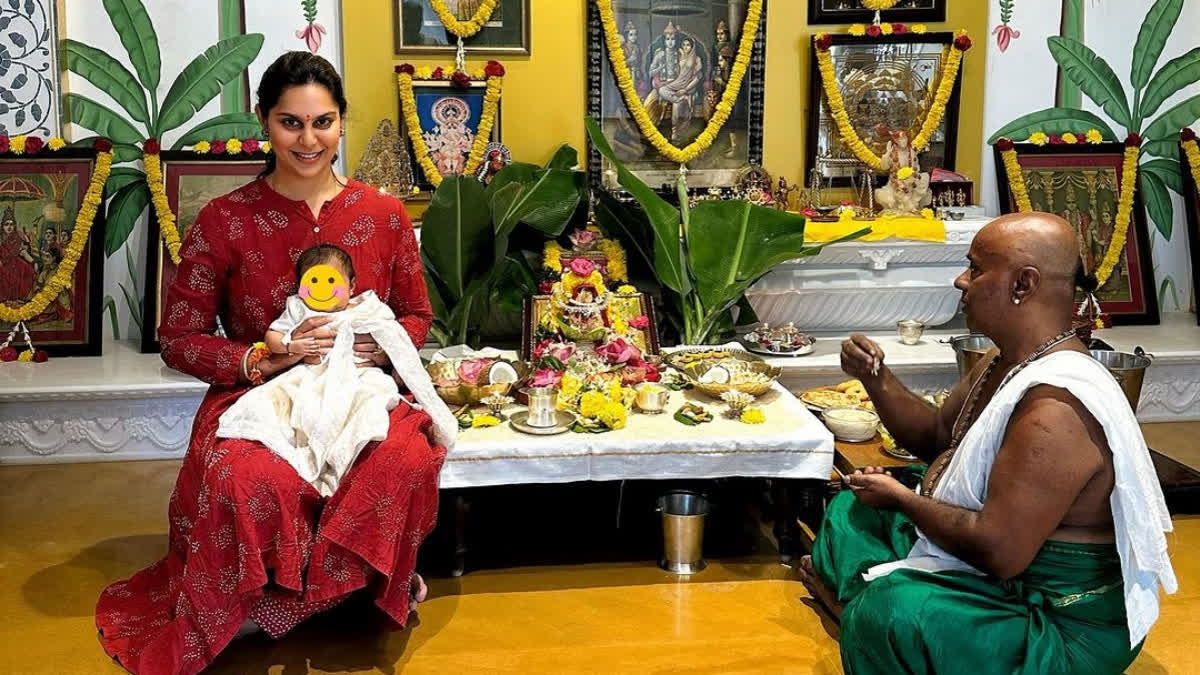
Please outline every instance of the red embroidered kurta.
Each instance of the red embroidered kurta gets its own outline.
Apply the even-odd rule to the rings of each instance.
[[[211,202],[201,211],[183,246],[178,274],[168,296],[159,333],[166,364],[212,384],[196,415],[190,445],[169,504],[169,550],[163,560],[104,590],[96,614],[104,649],[130,671],[143,674],[194,673],[207,666],[249,617],[276,638],[315,612],[332,606],[370,582],[378,604],[400,627],[406,623],[417,548],[436,522],[437,479],[446,451],[428,441],[430,416],[403,403],[391,413],[389,437],[366,447],[333,496],[326,501],[283,460],[259,443],[215,438],[219,416],[247,389],[236,382],[242,356],[282,311],[295,285],[295,261],[304,248],[331,242],[347,251],[354,260],[357,293],[372,288],[394,311],[416,345],[422,344],[433,320],[414,233],[401,202],[355,181],[323,206],[316,221],[306,203],[285,198],[259,180]],[[214,336],[218,315],[229,337]]]

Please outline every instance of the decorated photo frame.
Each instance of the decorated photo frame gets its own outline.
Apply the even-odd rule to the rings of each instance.
[[[684,16],[660,16],[645,12],[645,2],[611,0],[611,7],[633,87],[648,114],[658,119],[655,126],[666,140],[682,149],[697,140],[718,112],[718,106],[736,62],[745,19],[746,5],[713,0],[693,0],[697,11]],[[587,114],[600,122],[603,132],[626,167],[652,188],[676,184],[680,162],[669,159],[642,133],[622,93],[609,54],[603,15],[595,1],[588,1]],[[767,7],[764,1],[759,17],[742,82],[725,121],[704,151],[686,163],[690,188],[733,187],[740,169],[762,163]],[[589,183],[593,187],[619,191],[611,165],[589,141],[588,166]],[[670,68],[672,45],[680,55],[690,45],[689,56],[675,57],[674,69]],[[679,66],[682,57],[693,66]]]
[[[1185,132],[1181,137],[1179,153],[1183,183],[1183,190],[1192,275],[1193,297],[1200,288],[1200,149],[1194,133]],[[1200,309],[1196,310],[1197,323],[1200,324]]]
[[[861,0],[808,0],[808,24],[835,24],[868,23],[873,21],[876,10],[868,9]],[[942,22],[946,20],[946,0],[900,0],[892,8],[881,10],[881,20],[891,22]]]
[[[1104,257],[1113,233],[1122,178],[1125,147],[1121,142],[1036,145],[1032,143],[1013,144],[1032,210],[1054,213],[1068,220],[1075,228],[1087,272],[1094,273]],[[1097,291],[1103,314],[1111,317],[1113,325],[1135,325],[1159,323],[1159,310],[1155,291],[1146,214],[1139,192],[1135,190],[1125,244],[1111,275]],[[1001,213],[1018,212],[1017,199],[1009,181],[1001,147],[993,146]]]
[[[25,155],[9,154],[9,138],[2,138],[6,153],[0,156],[0,302],[9,312],[19,312],[57,277],[61,264],[74,258],[74,271],[64,281],[66,285],[34,316],[11,321],[0,318],[1,340],[22,320],[33,348],[50,356],[99,356],[102,352],[102,313],[105,212],[103,203],[94,206],[95,214],[87,223],[80,222],[80,212],[85,210],[85,196],[96,179],[98,152],[94,149],[67,147],[40,153],[29,149],[34,138],[23,139]],[[79,227],[89,228],[82,250],[76,255],[70,248],[76,243],[74,234]],[[19,328],[10,346],[21,351],[26,343],[25,332]],[[39,149],[43,143],[39,137],[35,142]]]
[[[644,293],[639,292],[631,294],[611,294],[611,302],[622,319],[626,320],[638,316],[648,317],[648,324],[643,328],[637,329],[632,343],[646,356],[661,354],[653,305]],[[525,360],[532,358],[534,346],[545,336],[540,334],[542,319],[551,309],[552,295],[530,295],[524,298],[522,313],[522,325],[521,358]]]
[[[180,241],[185,240],[188,230],[201,209],[210,201],[254,180],[265,167],[267,155],[261,151],[236,155],[179,151],[162,151],[161,156],[163,179],[168,203],[174,216]],[[174,280],[177,268],[170,256],[162,235],[161,220],[152,212],[146,251],[146,283],[144,292],[141,352],[154,353],[160,351],[158,332],[165,306],[167,290]]]
[[[430,0],[394,0],[393,29],[395,54],[400,57],[416,54],[454,54],[458,39],[445,28]],[[464,39],[464,46],[467,54],[529,55],[531,50],[530,24],[531,0],[500,0],[478,33]],[[482,0],[442,0],[449,12],[461,21],[469,20],[479,8]]]
[[[476,134],[484,117],[489,83],[488,79],[472,79],[465,87],[454,83],[448,79],[413,79],[412,93],[421,135],[428,158],[443,175],[462,173],[467,166]],[[420,149],[414,141],[407,145],[417,187],[424,193],[436,189],[435,181],[430,178],[418,153]],[[502,118],[500,102],[497,98],[492,126],[489,135],[489,144],[501,142]],[[399,109],[400,119],[404,121],[404,133],[412,140],[413,130],[404,101],[406,92],[400,91]]]
[[[829,51],[845,110],[855,131],[875,155],[882,155],[887,144],[887,132],[898,129],[908,131],[908,138],[914,138],[932,103],[932,94],[943,77],[942,58],[951,52],[945,48],[955,43],[956,35],[951,32],[907,32],[876,36],[832,33],[827,36]],[[809,100],[805,152],[804,176],[807,182],[814,169],[820,169],[822,186],[839,188],[851,186],[862,165],[841,138],[825,92],[815,40],[810,53]],[[932,135],[927,149],[920,153],[921,171],[930,171],[934,168],[955,170],[961,91],[961,76],[955,80],[941,120]]]

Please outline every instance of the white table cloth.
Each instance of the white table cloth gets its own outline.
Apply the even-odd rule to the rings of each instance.
[[[506,422],[496,427],[461,430],[455,449],[449,453],[441,473],[441,488],[456,488],[511,484],[638,479],[692,479],[730,476],[829,479],[835,449],[832,434],[784,387],[778,383],[755,403],[767,416],[764,424],[752,425],[724,417],[725,404],[695,390],[673,392],[664,413],[652,416],[631,410],[626,428],[599,434],[569,432],[552,436],[538,436],[517,432]],[[715,416],[712,422],[688,427],[672,417],[685,400],[702,404]],[[524,409],[514,405],[505,414]]]

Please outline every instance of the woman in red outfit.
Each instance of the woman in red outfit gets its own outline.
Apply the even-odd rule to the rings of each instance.
[[[258,92],[258,113],[272,145],[271,160],[261,179],[209,203],[199,214],[181,251],[182,262],[167,298],[160,338],[166,364],[212,384],[193,421],[191,442],[169,504],[169,549],[164,559],[103,591],[96,610],[103,648],[129,671],[142,674],[195,673],[209,664],[249,620],[276,638],[313,614],[337,604],[354,591],[369,586],[377,604],[399,628],[405,626],[412,598],[422,599],[426,588],[414,571],[417,548],[435,524],[440,470],[446,449],[430,444],[430,417],[403,402],[391,413],[389,437],[366,447],[333,496],[325,500],[282,459],[257,442],[215,439],[219,416],[260,376],[267,378],[297,363],[297,357],[271,355],[248,369],[248,356],[293,292],[295,259],[301,251],[322,242],[338,245],[352,255],[358,289],[373,289],[394,311],[416,345],[424,343],[432,318],[414,233],[401,202],[363,184],[337,176],[332,169],[346,107],[341,80],[327,61],[303,51],[283,55],[264,74]],[[333,345],[333,335],[319,318],[302,323],[294,335],[315,338],[324,350]],[[386,355],[368,340],[355,346],[378,367],[388,367]],[[214,335],[218,316],[229,337]]]

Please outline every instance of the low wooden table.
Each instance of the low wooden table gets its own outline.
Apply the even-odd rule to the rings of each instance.
[[[880,466],[885,468],[906,467],[915,464],[925,464],[920,460],[903,460],[892,456],[884,451],[882,440],[877,433],[874,438],[865,442],[854,443],[835,440],[834,470],[831,476],[831,482],[840,485],[843,478],[852,474],[857,470],[872,466]]]

